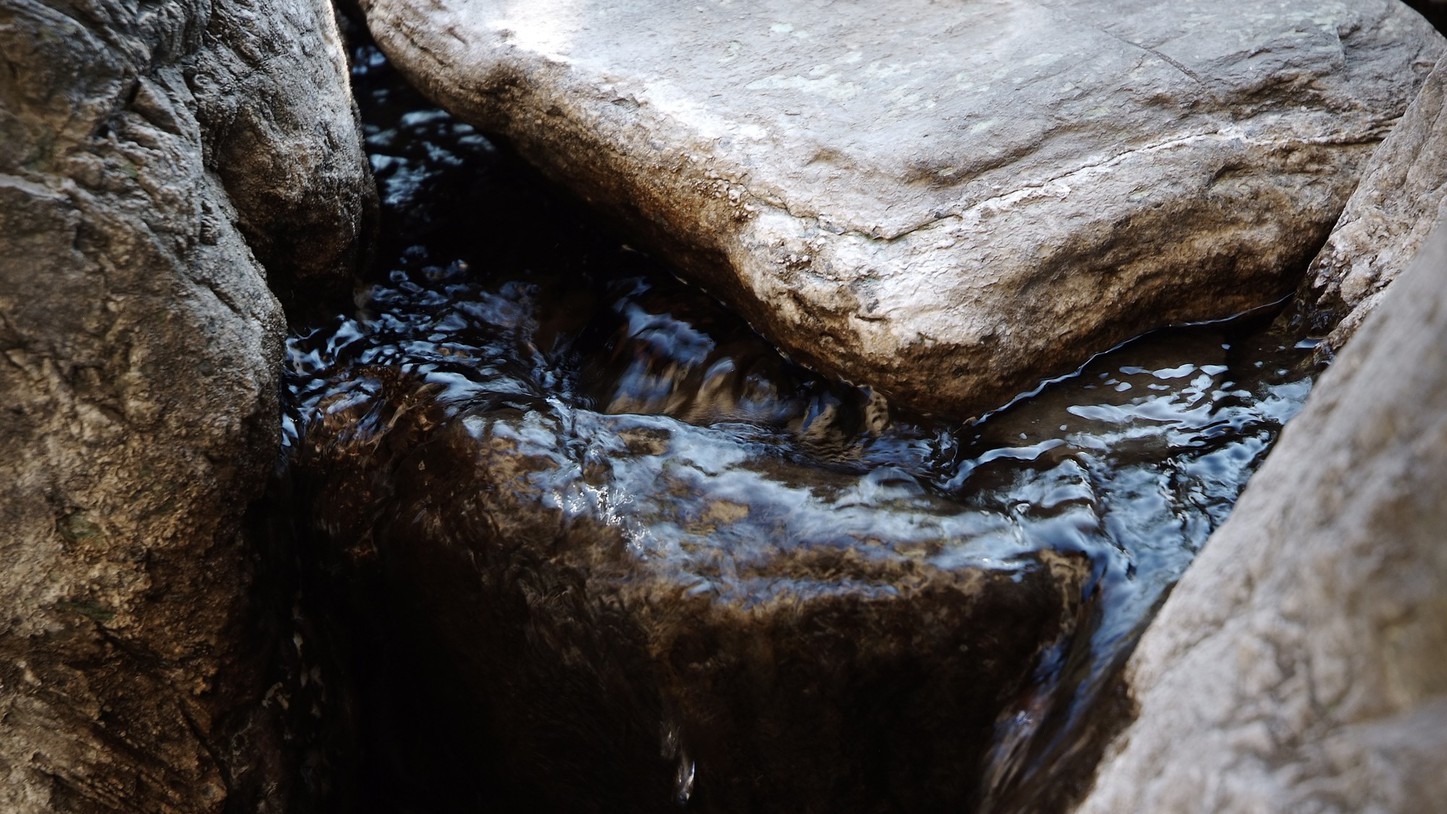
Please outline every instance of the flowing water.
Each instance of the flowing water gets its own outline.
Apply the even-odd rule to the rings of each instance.
[[[934,552],[936,559],[1008,557],[1038,550],[1079,554],[1091,564],[1085,593],[1092,623],[1042,658],[1032,692],[1000,717],[987,765],[982,810],[1033,809],[1054,767],[1081,752],[1092,711],[1150,615],[1230,508],[1283,425],[1302,405],[1313,380],[1310,347],[1272,324],[1270,313],[1162,332],[1128,344],[976,421],[950,425],[902,419],[868,391],[821,378],[784,357],[718,303],[592,221],[469,127],[430,107],[394,78],[375,48],[355,53],[367,142],[385,203],[377,280],[358,293],[355,311],[321,318],[290,341],[284,435],[294,449],[321,415],[347,399],[358,369],[396,368],[430,381],[448,404],[557,417],[578,438],[643,425],[665,427],[694,486],[664,495],[678,513],[728,491],[730,501],[789,508],[791,529],[834,524],[907,539],[920,524],[971,544]],[[618,447],[610,460],[614,488],[641,494],[669,463]],[[619,520],[641,546],[660,537],[632,514]],[[680,767],[679,796],[686,800],[694,766]],[[803,486],[786,473],[811,470],[823,479]],[[730,571],[729,591],[761,590]],[[747,540],[726,541],[747,558]],[[718,567],[698,579],[724,580]]]

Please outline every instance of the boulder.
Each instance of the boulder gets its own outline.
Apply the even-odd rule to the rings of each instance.
[[[187,81],[196,99],[196,115],[204,135],[208,166],[218,175],[238,213],[237,226],[266,273],[271,288],[289,309],[337,288],[338,275],[366,263],[378,207],[368,162],[360,150],[355,100],[348,91],[349,71],[341,38],[329,4],[294,0],[285,4],[219,3],[213,7],[206,24],[206,40],[231,45],[213,48],[187,66]]]
[[[1443,106],[1447,92],[1447,57],[1438,62],[1400,122],[1374,153],[1365,170],[1361,184],[1352,195],[1325,245],[1309,266],[1299,303],[1319,331],[1326,332],[1325,348],[1333,352],[1340,349],[1382,297],[1387,287],[1417,254],[1433,225],[1447,215],[1447,109]]]
[[[629,225],[643,240],[740,312],[787,352],[826,373],[866,385],[913,411],[974,416],[1130,337],[1163,325],[1225,316],[1282,297],[1327,235],[1372,149],[1393,124],[1444,47],[1427,22],[1396,0],[1158,3],[1143,0],[853,4],[784,0],[745,4],[716,0],[688,4],[361,0],[372,32],[393,62],[443,105],[483,128],[504,135],[528,160]]]
[[[1042,652],[1073,633],[1090,567],[1081,555],[1023,552],[1004,517],[965,512],[888,469],[865,475],[794,458],[766,437],[749,443],[738,426],[697,427],[664,415],[609,415],[442,377],[429,383],[420,375],[364,365],[337,374],[304,422],[294,474],[333,585],[354,586],[345,615],[366,620],[382,642],[369,672],[387,672],[375,710],[409,704],[398,695],[429,699],[384,727],[381,748],[425,755],[408,769],[425,777],[405,802],[445,810],[466,799],[484,808],[510,801],[527,811],[673,811],[683,800],[700,812],[855,812],[950,810],[973,799],[997,719],[1023,695]]]
[[[371,195],[330,7],[311,0],[201,3],[139,4],[13,0],[0,13],[0,249],[0,391],[5,394],[0,438],[0,803],[4,812],[201,812],[279,810],[285,794],[261,673],[273,648],[260,626],[258,552],[242,534],[242,515],[274,466],[278,438],[277,382],[284,318],[241,226],[280,236],[274,201],[287,198],[307,212],[299,227],[326,240],[297,246],[287,268],[342,278]],[[319,168],[325,179],[310,187],[265,193],[266,186],[311,172],[287,163],[287,155]],[[276,20],[255,36],[236,21],[251,13]],[[252,176],[262,165],[277,170],[263,180]],[[218,111],[247,109],[228,123]]]
[[[1440,351],[1447,340],[1447,229],[1439,229],[1324,377],[1241,498],[1234,512],[1185,575],[1142,640],[1127,673],[1139,716],[1115,741],[1080,812],[1158,811],[1363,811],[1408,812],[1436,810],[1447,791],[1447,552],[1447,370]]]

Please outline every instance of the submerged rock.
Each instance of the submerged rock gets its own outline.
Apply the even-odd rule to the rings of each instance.
[[[1383,296],[1388,286],[1416,255],[1433,226],[1447,215],[1447,109],[1443,106],[1447,92],[1447,57],[1438,62],[1398,125],[1376,151],[1326,244],[1309,267],[1302,294],[1303,306],[1320,329],[1331,329],[1324,343],[1332,352],[1341,348]]]
[[[524,156],[621,219],[790,353],[827,373],[864,384],[913,409],[955,416],[975,415],[1151,327],[1236,313],[1285,293],[1338,214],[1374,144],[1386,134],[1443,48],[1440,36],[1396,0],[1293,0],[1268,7],[1242,0],[1204,4],[1015,2],[840,4],[823,2],[604,4],[363,0],[371,30],[391,58],[422,88],[463,117],[508,137]]]
[[[1438,808],[1447,791],[1447,546],[1447,367],[1440,352],[1447,340],[1447,230],[1440,228],[1345,349],[1246,490],[1233,515],[1215,535],[1166,603],[1134,655],[1128,675],[1140,716],[1115,742],[1081,811],[1423,811]]]
[[[14,0],[0,14],[0,386],[6,413],[0,427],[0,809],[9,812],[170,812],[275,811],[286,805],[288,773],[277,765],[282,747],[262,700],[271,645],[259,627],[258,552],[240,531],[247,502],[259,495],[276,457],[282,314],[239,224],[282,235],[269,210],[279,196],[309,212],[332,209],[303,228],[325,245],[295,247],[289,263],[342,278],[370,191],[330,6],[308,0],[150,4]],[[323,163],[347,178],[269,194],[270,185],[304,173],[286,157],[325,153]],[[265,36],[236,22],[252,13],[269,19]],[[256,178],[254,161],[270,167],[267,178]],[[292,99],[283,105],[264,101],[272,93]],[[213,81],[227,71],[241,84]]]
[[[449,709],[444,735],[466,774],[447,778],[451,800],[499,801],[490,772],[526,802],[521,810],[665,811],[678,799],[701,811],[923,811],[965,805],[978,790],[980,765],[1001,714],[1019,700],[1043,652],[1073,631],[1089,568],[1083,556],[1023,551],[1005,517],[963,513],[907,477],[839,471],[794,458],[764,432],[748,444],[746,427],[694,427],[669,416],[610,415],[497,393],[455,392],[392,368],[359,367],[337,387],[303,435],[295,475],[308,497],[312,522],[341,569],[363,583],[353,607],[375,609],[396,640],[419,642],[407,660],[408,691],[435,694]]]

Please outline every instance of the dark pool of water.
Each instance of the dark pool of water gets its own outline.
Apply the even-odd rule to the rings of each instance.
[[[377,279],[358,293],[356,310],[321,320],[289,342],[284,435],[294,446],[358,366],[397,366],[441,385],[448,402],[589,415],[634,414],[662,417],[717,473],[750,472],[754,489],[778,490],[765,497],[809,510],[809,500],[783,494],[799,485],[769,480],[758,460],[776,458],[829,472],[858,491],[859,512],[894,495],[926,495],[952,533],[979,543],[947,557],[1052,550],[1083,554],[1093,566],[1087,594],[1093,622],[1085,633],[1045,655],[1034,692],[1001,718],[987,776],[986,810],[1029,810],[1049,798],[1033,792],[1079,750],[1095,702],[1153,611],[1229,509],[1286,421],[1301,407],[1314,376],[1309,347],[1261,316],[1158,333],[1121,347],[976,422],[960,425],[902,421],[868,391],[822,378],[786,359],[708,295],[676,279],[667,267],[621,241],[479,134],[422,101],[395,78],[374,48],[355,52],[367,143],[385,203]],[[837,494],[819,512],[839,512]]]

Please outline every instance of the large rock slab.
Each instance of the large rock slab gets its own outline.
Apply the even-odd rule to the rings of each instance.
[[[380,631],[389,707],[398,693],[430,699],[386,729],[386,746],[405,744],[442,711],[428,732],[417,796],[442,810],[464,798],[486,808],[516,796],[523,811],[672,811],[684,800],[701,812],[848,812],[950,810],[973,799],[998,717],[1024,693],[1042,652],[1074,631],[1090,567],[1080,555],[1023,552],[1005,517],[970,514],[887,470],[866,476],[781,454],[777,438],[743,442],[733,429],[695,427],[666,415],[605,415],[448,374],[430,382],[391,366],[341,369],[303,423],[294,475],[335,584],[350,586],[349,612]]]
[[[1127,676],[1139,708],[1138,718],[1117,740],[1080,812],[1159,811],[1424,811],[1440,808],[1447,782],[1447,546],[1447,368],[1440,351],[1447,340],[1447,229],[1440,228],[1325,376],[1246,491],[1230,519],[1211,539],[1143,638]]]
[[[207,812],[278,809],[287,803],[278,732],[262,703],[270,644],[260,627],[259,551],[242,537],[242,515],[272,469],[277,448],[277,379],[284,327],[281,311],[241,226],[282,234],[268,209],[278,197],[295,200],[303,231],[326,239],[297,248],[283,270],[343,277],[372,192],[350,103],[337,32],[329,5],[309,0],[143,4],[14,0],[0,12],[0,366],[0,563],[0,810],[17,813],[106,811]],[[255,191],[303,173],[301,167],[327,167],[323,183],[265,194]],[[240,107],[255,127],[223,125],[218,109]],[[272,18],[264,32],[231,23],[252,13]],[[257,180],[257,166],[287,169]]]
[[[1438,62],[1397,126],[1374,153],[1357,188],[1322,250],[1312,262],[1303,285],[1301,304],[1318,330],[1328,331],[1324,345],[1332,352],[1341,348],[1383,296],[1387,287],[1417,254],[1433,226],[1447,214],[1447,84],[1447,57]]]
[[[1267,7],[1247,0],[1163,5],[1143,0],[855,4],[779,1],[744,4],[716,0],[689,4],[363,0],[370,28],[391,59],[442,104],[486,129],[504,134],[530,161],[629,223],[652,244],[792,354],[825,372],[867,385],[912,409],[961,416],[979,413],[1133,335],[1165,324],[1226,315],[1281,296],[1326,236],[1374,145],[1386,134],[1443,48],[1427,23],[1396,0],[1292,0]]]

